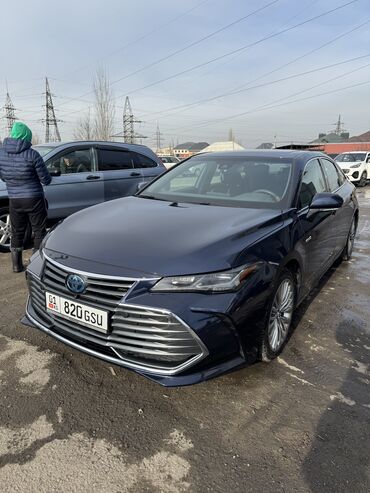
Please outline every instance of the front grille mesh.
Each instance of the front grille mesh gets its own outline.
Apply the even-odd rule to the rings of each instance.
[[[45,291],[50,291],[58,295],[73,299],[65,285],[65,280],[69,272],[65,271],[60,267],[48,262],[45,267],[42,281],[29,273],[28,281],[31,303],[40,320],[52,325],[51,331],[86,347],[92,346],[104,359],[104,355],[115,356],[121,360],[136,364],[144,368],[156,368],[171,369],[194,359],[199,359],[203,353],[202,347],[191,331],[176,317],[172,313],[157,309],[121,303],[122,298],[135,281],[87,278],[88,286],[85,293],[75,300],[110,312],[110,330],[107,335],[81,325],[76,322],[62,318],[57,314],[46,312]]]

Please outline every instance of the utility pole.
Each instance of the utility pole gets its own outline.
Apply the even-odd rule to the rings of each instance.
[[[163,139],[159,127],[158,123],[157,122],[156,132],[155,137],[156,135],[156,151],[157,153],[160,152],[161,147],[161,143]]]
[[[338,135],[341,135],[344,131],[343,127],[344,123],[341,120],[341,115],[339,114],[337,122],[333,125],[335,125],[335,128],[334,133]]]
[[[124,110],[123,115],[123,139],[125,143],[134,144],[136,139],[143,139],[147,137],[145,136],[136,134],[134,124],[137,123],[143,123],[139,120],[135,120],[134,117],[129,97],[127,96],[125,100]]]
[[[45,91],[46,99],[46,106],[45,104],[46,112],[46,116],[45,123],[46,125],[45,142],[56,141],[61,141],[60,132],[59,134],[58,124],[61,120],[56,119],[54,107],[52,98],[52,94],[49,86],[48,79],[46,76],[46,93]],[[54,127],[54,131],[53,136],[51,133],[51,127]]]
[[[5,113],[5,118],[7,122],[7,126],[9,134],[10,134],[13,125],[16,119],[15,113],[15,109],[11,99],[8,90],[6,94],[6,99],[4,107]]]

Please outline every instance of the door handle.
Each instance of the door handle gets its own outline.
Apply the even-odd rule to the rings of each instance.
[[[129,175],[134,177],[138,176],[141,176],[141,173],[137,172],[133,172]]]
[[[98,175],[88,175],[86,178],[86,180],[95,180],[100,179],[100,176]]]

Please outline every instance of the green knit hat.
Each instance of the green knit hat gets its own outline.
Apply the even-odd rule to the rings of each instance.
[[[16,121],[13,125],[11,131],[11,137],[15,139],[19,139],[27,141],[32,142],[32,132],[28,126],[22,122],[18,121]]]

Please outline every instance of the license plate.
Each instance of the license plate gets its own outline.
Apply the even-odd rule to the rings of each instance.
[[[46,292],[46,305],[47,311],[58,314],[63,318],[75,321],[82,325],[100,332],[107,333],[108,331],[108,312],[88,306],[66,298],[56,295],[52,293]]]

